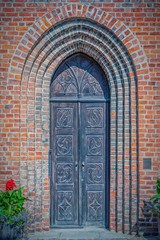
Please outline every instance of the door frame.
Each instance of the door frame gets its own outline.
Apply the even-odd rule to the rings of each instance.
[[[90,103],[97,102],[106,102],[106,149],[105,156],[106,154],[105,173],[105,226],[108,230],[110,227],[110,223],[109,218],[110,210],[109,205],[110,207],[110,98],[105,99],[99,98],[93,99],[89,98],[84,99],[72,98],[60,98],[56,97],[50,99],[50,147],[51,145],[52,134],[51,125],[51,113],[52,115],[51,105],[58,102],[78,102],[76,103],[85,102],[92,102]],[[53,182],[53,171],[52,164],[53,154],[50,148],[49,153],[49,162],[50,182],[50,228],[73,228],[84,227],[81,225],[68,225],[60,226],[54,225],[53,221],[53,217],[54,207],[53,209],[54,200],[53,193],[54,195]],[[80,216],[78,216],[78,220],[80,224],[81,220],[80,222]],[[79,112],[78,114],[78,119],[79,117]],[[79,205],[80,207],[80,202]]]

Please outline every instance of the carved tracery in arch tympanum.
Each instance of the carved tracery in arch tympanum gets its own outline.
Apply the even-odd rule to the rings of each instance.
[[[51,97],[70,96],[81,97],[86,96],[84,97],[91,96],[95,96],[108,97],[104,95],[107,93],[106,92],[106,82],[104,83],[105,76],[104,75],[104,74],[97,63],[90,58],[83,54],[79,53],[77,53],[65,60],[57,70],[54,76],[54,80],[51,84]]]

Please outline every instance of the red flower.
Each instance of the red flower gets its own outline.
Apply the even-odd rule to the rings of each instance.
[[[6,190],[13,190],[14,186],[15,188],[16,186],[13,179],[9,180],[6,184]]]

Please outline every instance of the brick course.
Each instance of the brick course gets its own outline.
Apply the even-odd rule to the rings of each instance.
[[[141,211],[143,200],[149,199],[155,192],[154,186],[159,173],[160,144],[159,136],[160,130],[160,110],[159,106],[160,84],[160,3],[147,1],[132,3],[125,1],[95,2],[89,1],[83,5],[78,1],[67,1],[63,3],[56,1],[47,2],[43,1],[5,1],[0,2],[1,11],[0,16],[1,45],[0,52],[1,56],[0,69],[0,127],[1,145],[0,149],[1,179],[1,189],[4,189],[4,185],[7,179],[14,178],[17,184],[20,183],[25,186],[25,192],[34,202],[29,208],[34,214],[35,220],[33,227],[39,231],[49,229],[49,206],[50,202],[48,170],[49,128],[49,85],[56,66],[72,53],[77,51],[76,42],[80,49],[97,60],[108,76],[112,90],[111,131],[111,174],[110,229],[127,232],[137,231],[132,227],[137,223],[137,169],[139,165],[139,193],[140,201],[139,208],[141,220],[146,221]],[[54,31],[55,25],[60,32],[59,23],[63,20],[72,19],[74,17],[80,17],[85,20],[91,29],[90,36],[86,36],[83,50],[77,35],[75,42],[67,42],[69,38],[66,32],[63,36],[68,44],[65,45],[60,33],[56,39]],[[116,116],[123,115],[123,102],[121,96],[125,96],[125,117],[126,121],[125,134],[126,139],[124,149],[125,154],[124,165],[121,150],[115,156],[116,146]],[[139,114],[139,157],[137,166],[136,131],[136,104],[138,108]],[[152,158],[152,170],[143,170],[143,160],[146,156]],[[112,52],[108,51],[111,59],[105,57],[104,53],[107,48],[107,39],[111,41],[110,46],[115,48]],[[117,70],[113,69],[114,74],[107,69],[114,67],[118,69],[112,60],[113,55],[121,69],[123,76]],[[118,145],[122,150],[123,144],[123,136],[118,132]],[[99,45],[101,38],[96,36],[105,28],[103,35],[103,44]],[[151,223],[148,230],[156,233],[156,225]],[[117,123],[120,130],[124,129],[119,118]],[[129,120],[130,113],[132,128],[126,127]],[[119,60],[119,55],[124,57],[124,66]],[[125,206],[124,213],[121,212],[123,200],[125,200]],[[117,95],[119,98],[118,111],[116,112]],[[72,24],[70,20],[65,25],[66,29]],[[97,22],[95,31],[91,20]],[[142,232],[145,224],[139,221]],[[127,138],[130,133],[132,138],[131,144]],[[130,162],[129,153],[131,149],[132,155],[132,162]],[[125,180],[120,170],[124,167]],[[51,33],[47,35],[48,29],[52,29]],[[136,101],[136,94],[138,94],[138,106]],[[138,92],[136,91],[136,81],[138,85]],[[131,110],[129,110],[129,102],[131,102]],[[133,206],[130,213],[129,206]],[[124,219],[126,223],[122,227]],[[44,48],[46,41],[48,45]],[[130,192],[130,183],[132,187]],[[128,68],[128,72],[124,71]]]

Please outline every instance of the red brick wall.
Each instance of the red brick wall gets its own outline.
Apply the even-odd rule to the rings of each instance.
[[[0,18],[0,29],[1,33],[0,38],[1,43],[0,54],[1,52],[0,75],[1,79],[0,84],[0,134],[1,138],[0,159],[0,177],[1,189],[3,190],[7,179],[14,178],[18,184],[22,178],[21,183],[25,185],[26,193],[31,188],[31,196],[34,202],[36,194],[33,187],[37,184],[36,192],[43,193],[43,199],[33,205],[31,210],[35,211],[40,220],[43,214],[43,222],[39,221],[34,225],[38,230],[49,228],[49,215],[40,213],[49,211],[49,182],[48,175],[44,178],[41,185],[38,185],[33,177],[34,173],[32,166],[33,161],[37,160],[39,172],[41,169],[42,154],[43,150],[39,143],[31,140],[36,138],[43,139],[41,127],[38,124],[38,116],[37,119],[37,128],[36,132],[32,129],[35,128],[31,113],[30,107],[35,100],[31,90],[35,89],[34,81],[29,83],[25,81],[21,85],[21,70],[23,67],[28,53],[28,49],[32,47],[32,39],[28,42],[22,39],[23,35],[29,31],[32,24],[48,12],[53,11],[56,7],[60,8],[67,4],[72,4],[72,0],[67,3],[60,3],[53,1],[49,3],[45,2],[18,1],[5,1],[0,2],[1,9]],[[139,42],[141,49],[134,48],[131,50],[131,43],[126,41],[126,46],[132,56],[133,59],[145,54],[145,59],[141,62],[142,69],[136,68],[138,77],[139,116],[139,175],[140,179],[139,183],[140,193],[140,210],[143,205],[143,200],[149,199],[150,196],[155,193],[155,183],[159,173],[160,157],[160,73],[160,3],[144,1],[140,3],[130,3],[123,1],[112,1],[108,3],[98,2],[93,4],[91,0],[88,4],[102,10],[111,15],[128,27]],[[143,170],[143,158],[152,158],[152,170]],[[51,26],[44,18],[41,32],[37,32],[34,37],[38,39],[41,34]],[[111,220],[111,229],[115,229],[115,214]],[[149,231],[156,231],[156,225],[151,225]],[[37,86],[37,94],[40,94],[41,88]],[[47,161],[48,155],[46,154],[43,158]],[[133,170],[137,170],[136,166],[132,166]],[[132,148],[136,147],[133,140]],[[118,21],[116,27],[118,28],[120,23]],[[107,27],[112,28],[112,23]],[[30,165],[25,165],[27,160]],[[50,146],[46,144],[46,150]],[[16,48],[20,42],[19,49]],[[12,67],[17,70],[13,72]],[[21,164],[21,171],[18,169]],[[29,170],[32,173],[28,176]],[[26,124],[24,119],[28,119]],[[121,28],[120,32],[125,30]],[[32,35],[31,31],[28,36]],[[42,208],[38,207],[43,204]],[[74,3],[79,1],[73,1]],[[17,56],[21,54],[19,58]],[[45,136],[49,138],[49,135]]]

